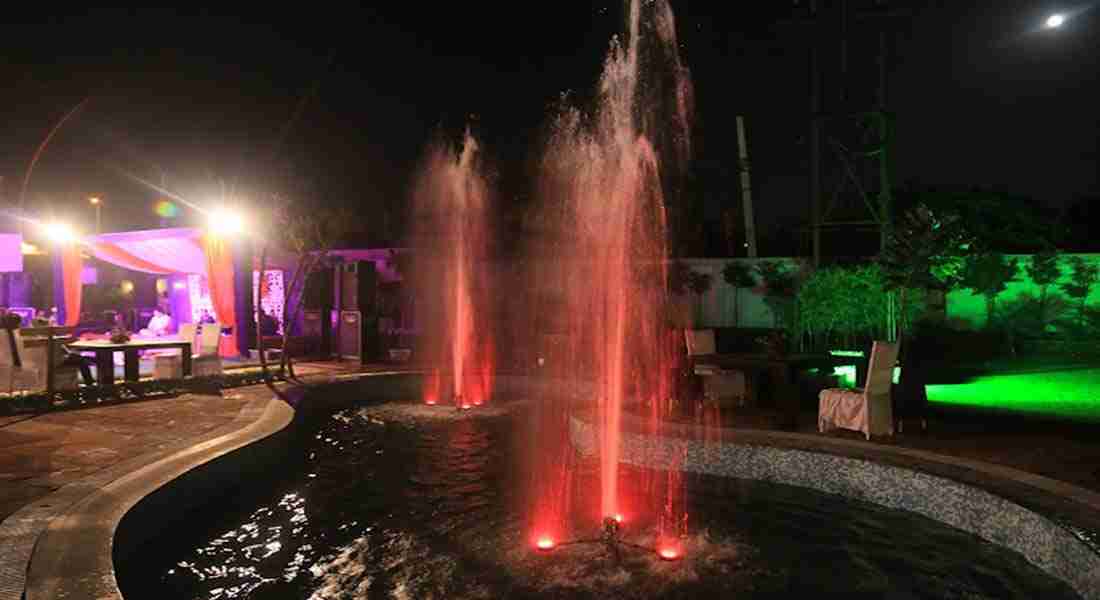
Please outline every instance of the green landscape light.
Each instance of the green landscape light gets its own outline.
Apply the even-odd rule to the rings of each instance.
[[[856,387],[857,370],[855,365],[844,365],[834,367],[833,374],[838,377],[838,383],[841,387],[848,388],[852,388]]]
[[[864,353],[862,351],[854,350],[829,350],[830,355],[838,357],[857,357],[861,358],[864,357]]]
[[[965,383],[955,384],[927,385],[926,389],[929,401],[938,404],[1002,410],[1033,415],[1043,415],[1095,422],[1100,422],[1100,369],[1084,368],[1025,373],[981,375]]]

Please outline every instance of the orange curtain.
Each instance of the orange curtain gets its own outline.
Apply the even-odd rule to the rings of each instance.
[[[66,244],[60,249],[61,259],[61,271],[63,288],[64,326],[74,326],[78,324],[81,315],[82,269],[82,259],[79,247],[75,244]]]
[[[223,327],[232,327],[236,330],[234,267],[231,250],[226,240],[208,233],[203,235],[201,239],[202,247],[205,255],[208,286],[216,318]],[[222,356],[235,356],[239,354],[236,341],[237,335],[222,339],[218,349]]]

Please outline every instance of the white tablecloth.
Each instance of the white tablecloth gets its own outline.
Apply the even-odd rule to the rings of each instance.
[[[868,403],[861,390],[851,390],[836,388],[822,390],[819,395],[819,412],[818,425],[819,431],[824,432],[838,428],[860,431],[866,435],[870,433],[870,419]]]

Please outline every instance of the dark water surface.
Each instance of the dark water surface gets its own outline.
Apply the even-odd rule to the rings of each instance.
[[[325,422],[302,450],[301,461],[288,463],[267,482],[247,482],[188,519],[185,526],[163,532],[136,557],[116,566],[123,592],[128,599],[219,599],[648,598],[781,598],[833,596],[879,598],[1073,598],[1074,592],[1013,553],[921,516],[790,486],[706,477],[688,479],[691,536],[687,541],[688,559],[663,563],[650,554],[633,553],[621,565],[611,565],[600,547],[562,548],[548,556],[530,551],[515,483],[523,478],[514,456],[521,417],[501,409],[456,417],[442,408],[432,415],[418,405],[393,404],[340,412]]]

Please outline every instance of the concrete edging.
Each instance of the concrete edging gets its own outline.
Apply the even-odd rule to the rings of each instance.
[[[72,598],[122,599],[115,581],[111,549],[115,527],[124,514],[144,496],[194,467],[233,451],[284,428],[291,422],[295,411],[284,402],[267,395],[246,404],[233,421],[198,438],[181,442],[168,449],[145,454],[122,462],[82,480],[70,484],[24,507],[7,518],[0,527],[0,571],[12,575],[18,586],[2,588],[1,600]]]

